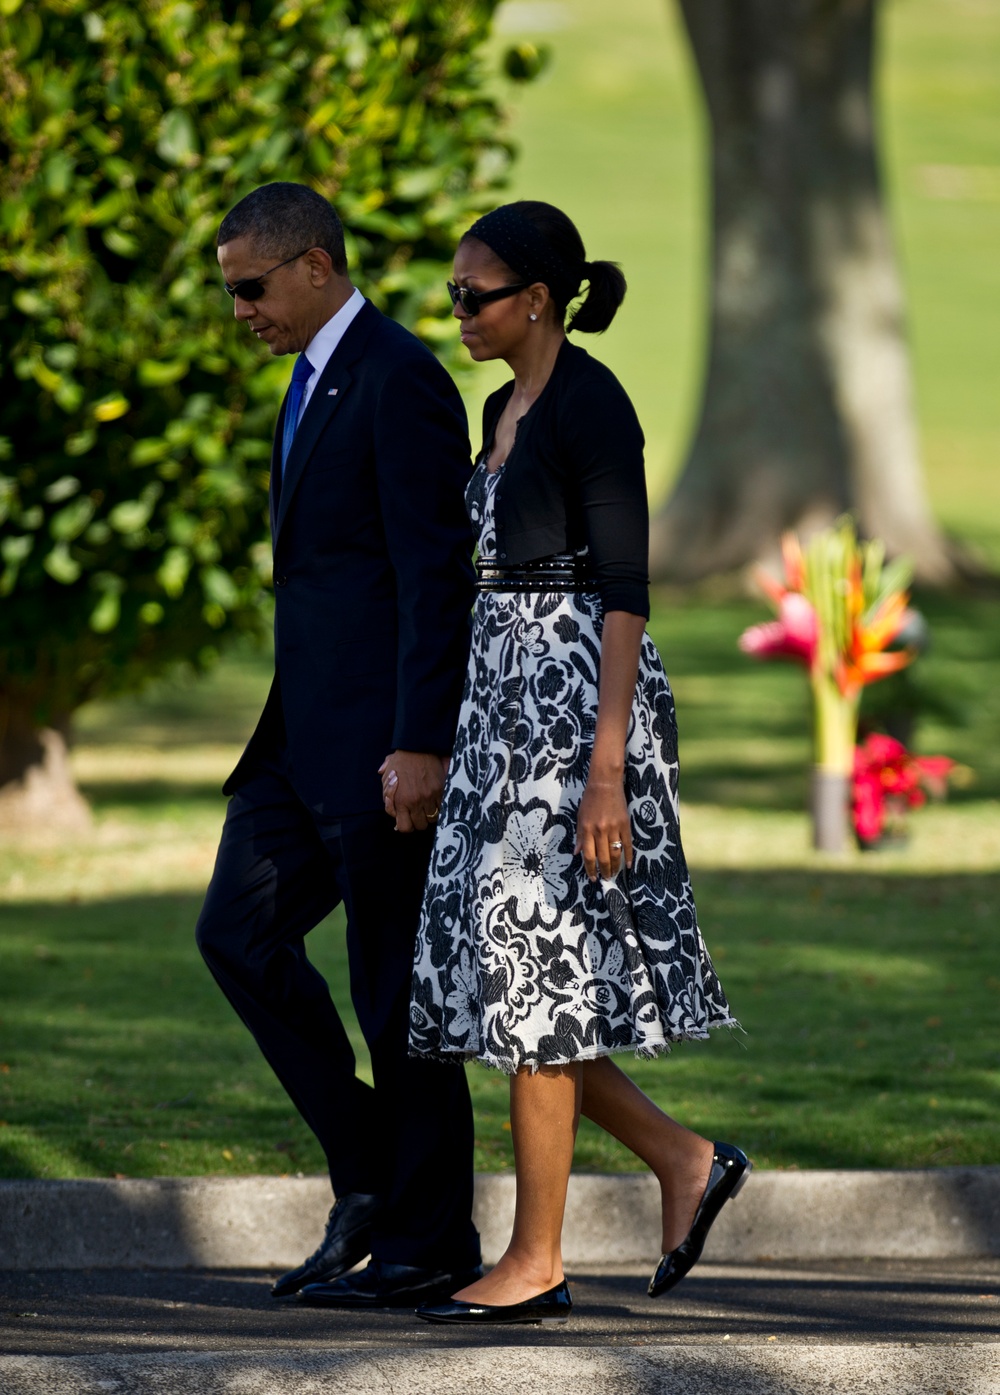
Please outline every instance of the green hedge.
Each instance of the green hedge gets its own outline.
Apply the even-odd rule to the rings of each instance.
[[[363,290],[444,354],[452,341],[444,274],[457,238],[477,211],[495,203],[511,157],[481,52],[496,0],[353,4],[340,0],[0,0],[0,345],[4,382],[0,418],[0,704],[28,705],[38,722],[61,720],[85,699],[134,686],[179,658],[203,666],[225,633],[257,628],[268,565],[266,495],[272,422],[289,370],[237,331],[214,257],[214,236],[223,213],[252,187],[278,178],[306,182],[335,201],[349,230],[352,271]],[[505,65],[514,76],[531,76],[538,63],[515,54]]]

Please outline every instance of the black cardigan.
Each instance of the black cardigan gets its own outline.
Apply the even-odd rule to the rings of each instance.
[[[511,566],[587,547],[605,612],[618,609],[648,618],[648,512],[643,455],[644,438],[632,403],[611,370],[566,340],[560,350],[549,382],[518,424],[516,438],[494,497],[498,560]],[[500,414],[514,392],[512,381],[486,399],[483,418],[484,451],[490,447]]]

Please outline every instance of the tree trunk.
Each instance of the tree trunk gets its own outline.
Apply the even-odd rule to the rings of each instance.
[[[955,567],[926,500],[918,455],[901,290],[880,189],[872,103],[874,0],[679,0],[704,88],[712,135],[713,242],[710,340],[703,399],[692,445],[674,493],[652,526],[652,575],[662,579],[691,580],[775,555],[778,538],[787,527],[807,532],[852,508],[865,535],[882,537],[892,553],[909,553],[921,580],[939,584],[951,579]]]
[[[0,830],[71,832],[85,830],[92,825],[89,807],[75,786],[68,758],[68,720],[40,729],[33,717],[32,705],[9,694],[0,694]]]

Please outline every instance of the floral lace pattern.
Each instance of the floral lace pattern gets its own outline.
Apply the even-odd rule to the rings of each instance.
[[[710,1028],[736,1025],[701,936],[679,834],[676,730],[673,697],[655,645],[645,636],[627,743],[625,784],[635,861],[613,879],[590,883],[574,850],[578,807],[586,782],[596,721],[602,621],[600,597],[591,593],[485,594],[478,596],[460,722],[440,813],[419,930],[411,1002],[410,1054],[480,1061],[506,1072],[630,1051],[646,1057],[668,1050],[672,1041],[706,1037]],[[480,527],[480,556],[494,556],[493,497],[502,470],[491,475],[481,463],[466,492],[470,516]]]

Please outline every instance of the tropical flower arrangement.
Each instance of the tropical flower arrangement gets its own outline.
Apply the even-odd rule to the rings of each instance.
[[[919,757],[909,752],[901,741],[881,733],[873,733],[855,748],[851,801],[854,832],[861,848],[876,847],[887,833],[898,833],[905,810],[925,804],[928,794],[939,799],[944,797],[955,762],[945,756]]]
[[[846,517],[812,536],[804,547],[792,532],[783,536],[782,549],[785,576],[783,583],[759,569],[757,579],[777,610],[777,620],[747,628],[739,640],[741,650],[760,659],[787,658],[800,663],[808,670],[814,705],[813,813],[815,846],[830,851],[842,851],[847,841],[848,798],[853,772],[860,697],[865,686],[906,666],[916,657],[916,647],[906,644],[906,632],[919,618],[907,606],[911,567],[904,558],[886,563],[884,546],[879,540],[859,541],[852,518]]]

